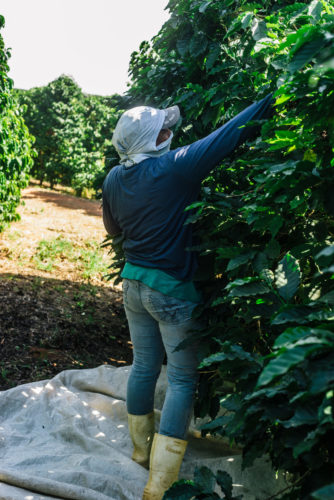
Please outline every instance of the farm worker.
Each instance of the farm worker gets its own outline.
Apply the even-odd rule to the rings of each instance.
[[[242,127],[251,120],[269,118],[273,112],[273,97],[269,96],[251,105],[231,120],[206,137],[189,145],[170,150],[173,134],[170,129],[178,122],[181,114],[177,105],[163,110],[145,106],[135,107],[125,112],[118,121],[113,136],[113,143],[120,157],[120,165],[111,169],[103,184],[103,220],[109,235],[124,234],[123,246],[126,262],[122,272],[124,305],[133,345],[133,363],[127,386],[127,403],[129,430],[134,447],[133,460],[150,469],[148,482],[144,491],[143,500],[160,500],[164,493],[177,478],[187,443],[186,436],[193,406],[193,400],[198,377],[196,347],[191,344],[180,350],[174,350],[196,327],[191,314],[201,299],[192,280],[196,269],[196,253],[187,249],[192,246],[192,224],[185,225],[188,214],[184,209],[198,199],[202,180],[207,177],[210,171],[241,144],[259,132],[259,127]],[[160,422],[159,432],[154,434],[154,391],[164,358],[167,353],[167,371],[168,385]]]

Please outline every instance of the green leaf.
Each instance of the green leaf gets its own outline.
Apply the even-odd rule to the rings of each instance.
[[[329,258],[334,257],[334,245],[329,245],[318,253],[315,255],[316,260],[326,259],[327,260]]]
[[[309,376],[311,381],[311,385],[309,390],[311,394],[317,394],[326,390],[331,387],[334,381],[334,350],[330,348],[331,353],[320,360],[316,360],[310,367]]]
[[[334,265],[332,266],[323,268],[322,271],[323,274],[328,273],[333,275],[334,278]],[[332,279],[334,279],[333,277]]]
[[[217,429],[221,429],[224,426],[231,421],[232,416],[230,415],[222,415],[209,422],[202,425],[201,425],[200,429],[203,430],[208,430],[213,431]]]
[[[217,482],[219,485],[226,498],[228,499],[232,497],[233,483],[231,476],[225,471],[218,470],[216,476]]]
[[[323,427],[319,426],[317,426],[315,431],[312,431],[308,433],[308,435],[301,440],[297,441],[293,449],[293,454],[294,458],[298,458],[298,457],[306,452],[309,452],[312,448],[318,444],[319,444],[319,437],[320,437],[327,432],[326,431]]]
[[[308,322],[307,318],[306,318],[310,311],[310,309],[301,305],[300,307],[289,308],[277,314],[272,321],[271,324],[275,325],[282,324],[289,322],[302,323],[306,323]]]
[[[163,497],[163,500],[189,500],[193,499],[197,495],[201,493],[200,488],[191,481],[187,480],[181,480],[176,483],[170,488],[166,491]]]
[[[321,36],[309,42],[304,45],[295,53],[293,58],[287,68],[290,73],[294,73],[302,68],[314,58],[324,46],[326,44],[326,40]]]
[[[281,228],[284,223],[284,219],[281,216],[277,215],[278,216],[271,217],[269,221],[268,222],[268,228],[270,231],[273,238],[277,235],[278,232]]]
[[[297,346],[284,351],[277,354],[275,358],[269,362],[267,366],[263,370],[258,380],[257,387],[269,384],[271,382],[276,378],[285,374],[292,368],[303,361],[308,355],[314,351],[319,349],[319,345],[314,344],[310,345]]]
[[[244,17],[243,17],[241,22],[242,26],[243,29],[247,29],[250,24],[253,18],[253,13],[251,12],[247,12]]]
[[[183,57],[184,57],[188,51],[191,38],[191,36],[189,36],[186,38],[177,40],[176,45],[178,51],[182,58]]]
[[[205,66],[206,64],[206,69],[209,70],[211,69],[218,58],[220,54],[221,50],[220,44],[218,43],[210,43],[209,48],[209,52],[206,61]]]
[[[298,262],[291,254],[286,254],[284,258],[281,260],[275,273],[275,283],[279,293],[284,300],[289,301],[293,297],[297,290],[299,286],[300,282],[300,270]]]
[[[319,489],[312,493],[311,492],[311,497],[316,500],[333,500],[334,496],[334,483],[331,483]]]
[[[200,5],[199,11],[200,13],[204,13],[207,8],[212,2],[213,1],[209,0],[204,2]]]
[[[334,321],[334,310],[329,310],[331,311],[317,311],[310,314],[306,318],[308,322],[315,321],[321,322],[328,321]]]
[[[192,56],[196,57],[203,53],[206,49],[208,42],[208,40],[205,34],[201,32],[200,32],[195,35],[192,38],[189,45],[189,50]]]
[[[289,130],[276,130],[275,133],[276,137],[277,137],[280,139],[285,139],[291,141],[289,142],[293,142],[296,138],[297,136],[295,131]],[[292,162],[293,165],[295,165],[295,162]]]
[[[297,164],[297,162],[290,160],[288,161],[283,163],[277,164],[274,165],[269,168],[270,173],[275,174],[280,173],[278,172],[283,172],[287,170],[292,171],[294,170]],[[277,131],[278,137],[280,134],[278,133],[283,131]],[[283,136],[286,137],[286,134]]]
[[[262,252],[258,252],[254,260],[253,265],[254,271],[259,274],[264,270],[268,268],[268,261],[266,253]]]
[[[258,41],[264,38],[266,38],[267,34],[267,29],[266,22],[255,18],[253,22],[252,29],[252,36],[255,41]]]
[[[265,248],[265,252],[268,256],[270,258],[274,259],[278,257],[280,253],[280,246],[278,242],[273,238],[272,238]]]
[[[241,254],[235,257],[230,260],[227,267],[227,271],[229,271],[233,270],[250,261],[254,255],[256,253],[253,251],[249,251],[249,252]]]
[[[322,296],[318,299],[316,299],[320,302],[328,303],[329,304],[334,305],[334,290]]]
[[[280,70],[285,70],[287,63],[287,56],[285,55],[280,54],[272,60],[270,64],[277,70],[282,71]],[[288,100],[294,96],[289,96],[286,94],[284,94],[277,98],[275,105],[279,105],[280,104],[286,100]],[[274,97],[279,96],[280,96],[280,92],[279,89],[274,93]]]
[[[277,338],[274,345],[275,348],[278,349],[282,347],[287,347],[301,339],[306,337],[310,335],[317,335],[317,333],[321,333],[324,331],[313,328],[304,327],[300,326],[301,327],[289,328],[278,337]]]
[[[198,484],[200,488],[203,493],[208,494],[212,493],[214,488],[215,480],[215,476],[211,470],[207,467],[203,466],[195,469],[194,476],[194,480],[197,486]]]
[[[218,247],[216,250],[216,251],[220,258],[226,259],[230,259],[235,257],[240,254],[240,248],[236,247]]]
[[[285,421],[280,420],[281,425],[286,428],[292,428],[305,425],[314,425],[318,423],[318,411],[316,407],[306,404],[308,405],[298,407],[295,412],[292,418],[288,420],[283,420]]]
[[[268,293],[270,290],[267,285],[266,285],[262,282],[250,282],[252,283],[247,283],[241,286],[237,286],[232,288],[229,293],[230,298],[231,297],[240,297],[256,295]]]
[[[260,3],[252,2],[250,3],[245,3],[244,5],[240,5],[239,7],[241,11],[255,11],[262,8],[262,6]]]
[[[306,3],[297,2],[291,5],[284,6],[281,10],[282,13],[286,13],[291,14],[296,12],[297,11],[299,12],[304,11],[307,5]]]
[[[224,361],[247,361],[253,363],[255,362],[254,356],[251,354],[243,350],[241,346],[235,345],[231,345],[227,343],[223,343],[222,345],[226,350],[222,352],[218,352],[211,355],[202,360],[198,368],[203,368],[219,362],[220,363]]]
[[[303,26],[298,30],[293,32],[287,35],[287,37],[277,48],[277,52],[280,52],[287,47],[291,47],[290,52],[294,53],[305,43],[313,37],[315,33],[318,33],[318,28],[308,24]]]
[[[293,327],[286,330],[275,340],[274,346],[276,349],[290,346],[294,343],[298,342],[302,339],[309,337],[312,339],[317,337],[320,341],[327,338],[331,336],[331,332],[329,330],[319,329],[307,327]]]
[[[237,394],[231,394],[229,395],[221,398],[220,403],[223,408],[229,411],[233,412],[237,412],[242,408],[243,402],[242,398]]]
[[[309,6],[308,10],[308,14],[316,21],[319,21],[323,8],[322,2],[321,2],[317,0],[313,0]]]
[[[241,25],[241,17],[243,16],[238,16],[237,18],[232,21],[226,34],[225,35],[224,39],[228,38],[240,29]],[[234,2],[234,0],[231,0],[231,2]]]

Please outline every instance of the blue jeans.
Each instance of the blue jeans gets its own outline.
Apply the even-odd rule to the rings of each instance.
[[[188,428],[192,412],[194,395],[198,378],[197,368],[198,362],[196,345],[192,344],[181,350],[175,351],[180,342],[187,338],[190,330],[196,329],[196,322],[190,317],[196,304],[165,295],[136,280],[123,279],[123,291],[124,305],[131,336],[134,357],[127,388],[127,412],[134,415],[144,415],[153,411],[155,387],[166,352],[167,356],[167,373],[168,385],[160,422],[159,433],[169,436],[184,439]]]

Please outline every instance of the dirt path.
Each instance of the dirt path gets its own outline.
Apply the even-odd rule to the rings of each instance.
[[[99,201],[82,199],[69,195],[36,187],[29,187],[23,191],[22,198],[23,205],[19,207],[18,211],[21,216],[21,220],[13,223],[5,232],[0,234],[0,255],[1,273],[6,272],[26,275],[45,276],[45,272],[36,265],[36,255],[38,247],[41,241],[49,241],[53,242],[57,239],[71,242],[75,247],[88,248],[96,248],[103,261],[106,269],[110,261],[106,251],[98,249],[106,234],[102,220],[102,213]],[[77,262],[66,259],[65,266],[58,262],[46,273],[49,277],[73,279],[80,278],[80,267]],[[91,279],[103,286],[107,285],[106,281],[101,281],[101,272],[92,274]]]
[[[76,367],[93,367],[103,363],[118,365],[131,362],[132,353],[119,291],[102,278],[111,262],[108,250],[99,248],[106,235],[103,225],[100,201],[80,199],[70,195],[31,186],[23,191],[22,200],[25,204],[19,207],[21,220],[13,223],[0,237],[0,390],[29,381],[47,378],[64,369]]]

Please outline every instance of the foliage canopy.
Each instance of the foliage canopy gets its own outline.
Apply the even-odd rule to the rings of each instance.
[[[19,218],[16,209],[20,201],[21,189],[27,185],[29,177],[28,175],[32,162],[32,143],[33,139],[29,134],[22,117],[22,112],[12,89],[13,85],[12,81],[8,76],[9,67],[8,62],[10,55],[9,50],[5,48],[2,36],[0,34],[0,231],[2,231],[10,222]],[[0,15],[0,29],[4,27],[5,22],[4,17]]]
[[[99,189],[105,174],[105,160],[107,155],[112,154],[112,147],[111,142],[112,132],[120,112],[120,103],[122,99],[118,96],[104,97],[84,94],[72,78],[63,75],[43,87],[37,87],[27,91],[17,91],[21,103],[25,105],[25,112],[24,117],[30,131],[36,138],[35,146],[38,154],[32,169],[32,174],[41,182],[48,181],[52,186],[57,183],[73,187],[78,195],[81,195],[84,189]]]
[[[325,0],[306,2],[275,0],[251,2],[244,0],[171,0],[168,5],[171,16],[152,42],[143,42],[131,58],[130,71],[132,82],[129,92],[131,105],[148,104],[160,107],[178,103],[182,109],[183,121],[178,131],[176,145],[191,143],[224,123],[252,102],[272,91],[276,98],[276,113],[272,120],[262,123],[261,134],[256,140],[243,146],[214,170],[204,182],[200,200],[189,208],[188,224],[195,224],[200,243],[196,248],[201,257],[197,278],[206,298],[196,312],[207,323],[201,334],[202,373],[196,406],[196,416],[210,415],[212,420],[202,431],[224,435],[243,446],[243,463],[247,466],[264,453],[269,454],[275,468],[290,472],[293,478],[291,485],[280,497],[286,499],[330,498],[333,492],[334,442],[334,333],[333,324],[334,232],[333,175],[334,161],[334,2]],[[217,494],[201,488],[199,478],[208,474],[204,468],[192,484],[186,483],[167,493],[165,498],[218,498]],[[120,269],[122,260],[119,237],[114,243]],[[231,498],[231,490],[223,491],[225,498]]]

